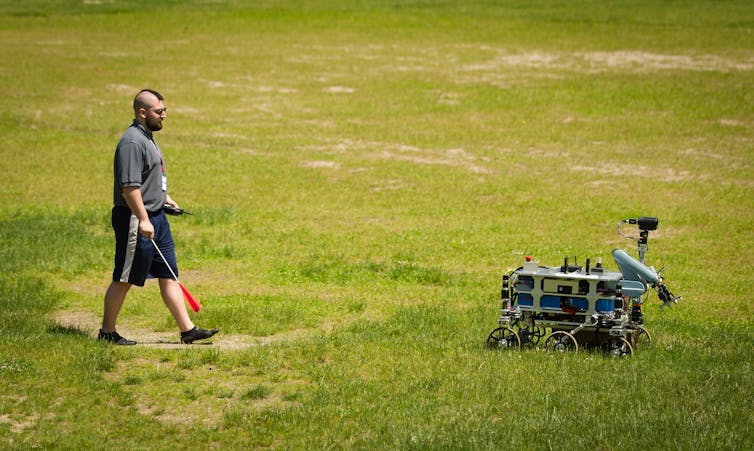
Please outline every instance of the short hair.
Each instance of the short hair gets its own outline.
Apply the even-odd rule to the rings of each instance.
[[[163,100],[163,96],[158,92],[154,90],[148,89],[142,89],[135,97],[133,103],[134,112],[138,113],[139,109],[149,107],[144,98],[144,93],[150,93],[159,100]]]

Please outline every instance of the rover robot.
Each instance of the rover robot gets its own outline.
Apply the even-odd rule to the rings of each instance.
[[[656,230],[659,220],[653,216],[622,220],[618,226],[618,233],[638,242],[639,261],[620,249],[613,250],[612,255],[621,272],[607,271],[599,258],[593,267],[588,258],[584,267],[569,263],[568,259],[559,267],[542,266],[527,256],[522,267],[502,276],[502,313],[498,321],[498,327],[488,335],[487,344],[491,348],[508,349],[537,346],[542,342],[545,349],[553,351],[578,351],[580,347],[600,347],[617,358],[633,354],[634,350],[651,345],[651,334],[643,327],[642,298],[650,286],[656,291],[664,307],[678,302],[680,296],[674,296],[665,285],[659,271],[644,263],[649,231]],[[638,238],[624,234],[622,227],[626,224],[635,225],[640,232]]]

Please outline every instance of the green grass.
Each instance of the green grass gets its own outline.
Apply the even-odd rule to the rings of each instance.
[[[0,1],[0,172],[5,177],[0,198],[0,440],[2,447],[165,449],[185,442],[213,448],[508,449],[752,449],[752,347],[754,318],[748,290],[754,275],[754,146],[754,7],[743,1],[402,2],[317,0],[272,2]],[[142,86],[163,92],[170,112],[158,139],[167,156],[171,196],[194,215],[172,219],[182,279],[204,305],[195,322],[222,328],[216,346],[113,348],[92,340],[98,319],[87,329],[56,324],[52,315],[61,310],[99,314],[112,267],[111,196],[112,156],[117,139],[130,122],[130,101]],[[610,268],[612,248],[636,249],[615,232],[621,218],[658,215],[660,229],[650,235],[648,262],[664,270],[667,286],[684,297],[678,306],[662,311],[654,297],[644,308],[654,347],[620,361],[592,351],[558,356],[532,350],[505,354],[484,349],[485,338],[497,324],[501,273],[517,267],[527,254],[548,265],[600,257]],[[118,323],[146,331],[178,333],[153,284],[130,293]],[[253,346],[220,346],[221,340],[241,336],[254,340]]]

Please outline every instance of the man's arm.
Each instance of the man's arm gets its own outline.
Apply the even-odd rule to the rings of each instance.
[[[146,210],[144,206],[141,194],[139,187],[123,187],[123,196],[132,213],[136,216],[139,221],[139,232],[146,238],[151,240],[154,236],[154,228],[150,221]]]

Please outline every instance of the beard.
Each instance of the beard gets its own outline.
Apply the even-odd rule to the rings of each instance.
[[[145,123],[146,127],[151,131],[153,132],[161,130],[163,127],[162,120],[157,118],[151,117],[147,117]]]

